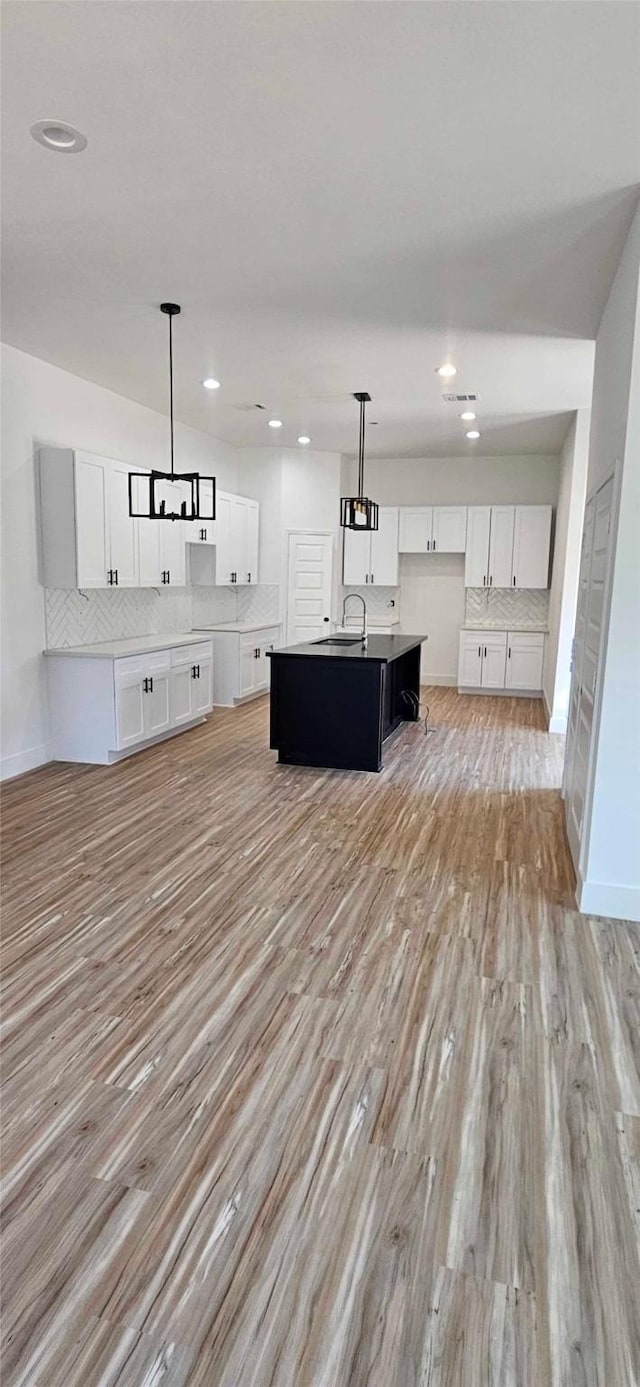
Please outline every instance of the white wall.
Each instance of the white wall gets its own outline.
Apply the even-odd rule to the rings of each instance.
[[[2,346],[2,699],[2,775],[15,774],[48,760],[48,720],[44,663],[44,594],[39,582],[34,453],[44,444],[71,446],[151,467],[168,460],[168,419],[164,416],[8,346]],[[176,460],[180,467],[208,472],[212,470],[223,488],[236,489],[236,451],[208,435],[178,424],[176,430]]]
[[[555,455],[523,455],[503,457],[488,457],[475,455],[445,458],[399,459],[370,459],[366,461],[365,491],[381,505],[422,505],[460,503],[469,504],[506,503],[556,503],[559,483],[559,458]],[[351,488],[356,484],[357,462],[351,460],[344,468],[344,481]]]
[[[613,543],[610,600],[603,627],[605,645],[600,664],[600,716],[594,730],[591,814],[585,821],[579,901],[582,910],[640,921],[640,360],[640,205],[634,218],[598,332],[596,348],[587,492],[589,496],[610,474],[619,459],[620,505]]]
[[[366,462],[365,489],[380,505],[405,505],[515,503],[557,503],[560,459],[552,455],[489,457],[475,456],[434,459],[371,459]],[[422,649],[421,674],[423,681],[455,685],[457,681],[459,630],[465,621],[464,555],[403,555],[400,560],[398,608],[403,629],[428,633],[428,640]],[[343,491],[351,495],[356,484],[357,462],[350,460],[343,464]]]
[[[571,651],[576,614],[581,546],[586,490],[589,443],[590,411],[582,410],[577,412],[567,435],[560,459],[560,483],[556,516],[553,562],[549,607],[549,633],[546,646],[543,676],[543,687],[550,732],[566,733],[571,677]]]

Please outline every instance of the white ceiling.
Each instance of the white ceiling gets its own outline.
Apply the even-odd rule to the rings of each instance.
[[[571,410],[589,404],[594,336],[637,197],[640,172],[640,5],[623,3],[317,3],[212,3],[188,0],[72,3],[5,0],[3,163],[4,253],[3,337],[10,343],[157,409],[166,410],[166,322],[156,305],[171,298],[184,308],[175,328],[176,414],[184,421],[238,444],[274,443],[265,415],[237,408],[259,402],[286,422],[276,441],[287,445],[308,431],[316,448],[353,452],[358,435],[354,390],[370,390],[368,452],[384,456],[458,453],[466,448],[456,406],[442,404],[437,365],[450,355],[460,367],[454,388],[480,392],[481,452],[541,452],[561,446]],[[88,148],[77,156],[52,154],[29,138],[35,120],[54,117],[74,123],[88,136]],[[210,394],[199,383],[208,373],[220,377],[224,387]]]

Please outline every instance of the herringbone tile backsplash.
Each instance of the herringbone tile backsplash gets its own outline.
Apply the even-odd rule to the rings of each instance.
[[[142,635],[177,631],[184,632],[199,624],[230,621],[276,621],[278,617],[278,586],[259,585],[255,587],[235,590],[221,587],[188,587],[171,590],[153,589],[45,590],[45,613],[47,648],[60,648]]]
[[[466,592],[465,621],[476,623],[481,622],[487,626],[494,626],[498,628],[540,626],[546,626],[548,622],[549,594],[547,590],[537,589],[522,589],[516,590],[492,588],[474,589],[468,588]]]

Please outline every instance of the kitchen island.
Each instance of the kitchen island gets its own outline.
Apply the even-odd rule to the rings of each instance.
[[[418,720],[420,649],[426,635],[371,635],[365,645],[359,635],[337,635],[269,652],[271,663],[271,707],[270,746],[278,751],[279,763],[342,769],[381,771],[383,742],[405,721]]]

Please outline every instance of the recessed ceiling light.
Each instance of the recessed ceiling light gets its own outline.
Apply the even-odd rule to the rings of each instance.
[[[478,430],[470,430],[466,432],[466,438],[470,440],[475,440],[479,438],[480,434]]]
[[[442,377],[447,378],[453,378],[457,373],[457,369],[452,363],[447,363],[437,368],[437,374]]]
[[[217,390],[220,386],[220,382],[216,379],[212,377],[206,377],[202,382],[204,387],[209,390]]]
[[[308,445],[311,441],[310,437],[306,435],[300,435],[297,440],[300,445]]]
[[[269,427],[277,429],[282,427],[282,421],[274,418],[269,420],[268,423]]]
[[[472,421],[476,419],[476,414],[472,411],[464,411],[460,417],[463,421]]]
[[[41,120],[32,125],[30,131],[33,138],[47,148],[60,152],[69,153],[81,152],[87,145],[87,139],[79,130],[65,122],[51,119],[49,120]]]

